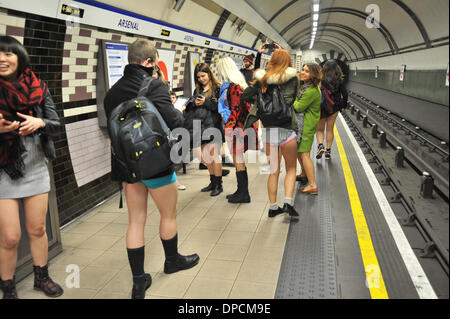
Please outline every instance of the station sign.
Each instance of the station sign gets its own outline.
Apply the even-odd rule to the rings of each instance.
[[[402,65],[401,67],[400,74],[400,81],[404,81],[404,77],[406,69],[406,65]]]
[[[141,35],[147,37],[162,39],[188,44],[201,47],[206,47],[222,51],[237,53],[243,55],[249,51],[257,54],[255,50],[241,45],[177,26],[150,18],[101,3],[90,0],[48,0],[32,1],[0,0],[1,7],[26,12],[32,12],[35,14],[67,21],[69,26],[78,26],[78,24],[83,24],[113,30]]]

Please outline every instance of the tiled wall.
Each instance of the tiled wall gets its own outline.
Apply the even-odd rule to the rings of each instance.
[[[101,39],[132,43],[138,36],[82,25],[78,28],[66,27],[65,22],[57,20],[0,8],[0,33],[14,36],[24,44],[30,55],[33,69],[39,76],[47,82],[59,115],[64,126],[62,132],[54,138],[57,156],[53,164],[60,222],[63,225],[93,207],[104,199],[118,191],[118,185],[110,180],[110,164],[109,139],[105,130],[100,129],[97,122],[96,75],[97,61],[99,45]],[[179,94],[183,92],[184,78],[184,69],[188,52],[199,52],[201,60],[205,59],[207,49],[183,44],[154,39],[155,47],[176,50],[172,88]],[[213,61],[223,56],[242,57],[238,55],[215,51]],[[212,69],[216,69],[213,62]]]

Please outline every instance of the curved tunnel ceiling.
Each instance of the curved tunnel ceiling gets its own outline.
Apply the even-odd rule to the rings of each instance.
[[[428,1],[406,0],[366,0],[350,1],[320,0],[319,32],[316,37],[316,43],[323,37],[330,36],[348,42],[346,54],[350,53],[352,60],[376,58],[378,55],[397,54],[412,48],[430,48],[436,45],[442,45],[442,40],[448,45],[448,1],[442,0],[433,0],[433,5]],[[298,48],[308,43],[311,27],[311,0],[286,0],[265,2],[262,4],[261,0],[246,0],[260,15],[266,19],[293,48]],[[370,29],[366,27],[366,20],[369,14],[365,10],[369,4],[376,4],[380,9],[379,29]],[[434,15],[434,19],[430,19],[430,10]],[[343,50],[343,43],[339,46]]]

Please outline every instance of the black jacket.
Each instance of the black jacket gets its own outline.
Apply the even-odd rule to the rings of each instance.
[[[196,106],[194,102],[189,102],[184,113],[185,119],[184,128],[188,130],[190,134],[191,138],[191,147],[198,147],[201,145],[193,145],[193,141],[201,141],[201,144],[204,144],[210,141],[208,138],[204,139],[203,136],[194,136],[193,127],[193,120],[201,120],[201,132],[196,132],[203,135],[204,131],[209,128],[216,128],[222,131],[223,129],[222,118],[218,111],[218,101],[220,93],[220,89],[218,86],[212,96],[205,99],[205,103],[201,106]],[[200,92],[196,89],[194,95],[203,95],[205,92]]]
[[[60,130],[61,126],[58,114],[57,114],[53,100],[50,93],[47,91],[46,97],[41,104],[36,107],[35,111],[36,117],[43,119],[45,127],[38,130],[37,133],[40,134],[40,138],[43,149],[45,155],[48,159],[53,160],[56,158],[56,154],[54,145],[52,140],[49,136],[55,135]]]
[[[108,120],[113,109],[123,102],[127,101],[137,96],[143,80],[147,77],[152,75],[153,68],[148,68],[135,64],[130,64],[125,67],[124,75],[107,93],[104,100],[104,109]],[[158,110],[169,128],[172,129],[183,126],[183,117],[181,112],[175,109],[170,99],[169,89],[166,84],[159,80],[153,80],[150,86],[146,96],[155,106]],[[112,156],[111,167],[112,165],[112,179],[116,181],[122,181],[126,179],[121,178],[120,171],[116,169],[116,163]],[[170,170],[153,177],[156,178],[166,176],[174,172]]]

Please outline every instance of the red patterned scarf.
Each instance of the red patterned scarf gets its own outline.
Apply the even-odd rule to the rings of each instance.
[[[16,81],[12,82],[0,78],[0,113],[2,113],[4,118],[10,121],[23,121],[23,119],[17,116],[17,112],[27,115],[35,116],[35,108],[42,103],[47,93],[47,88],[45,83],[37,78],[37,77],[28,67],[19,77]],[[4,171],[9,175],[11,179],[17,179],[23,176],[23,171],[24,165],[22,155],[25,151],[24,145],[21,141],[20,137],[16,131],[13,132],[0,134],[0,174]]]

